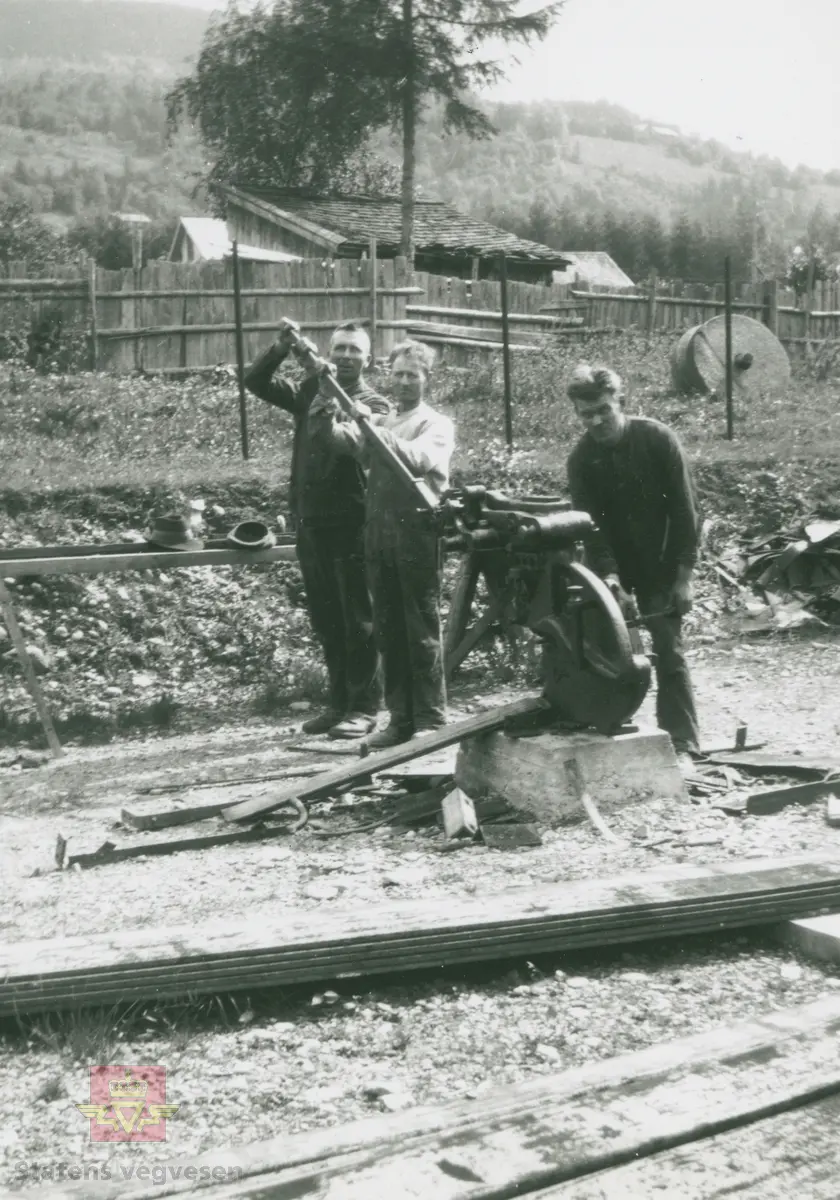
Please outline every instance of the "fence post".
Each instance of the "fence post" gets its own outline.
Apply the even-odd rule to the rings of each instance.
[[[237,240],[233,240],[232,247],[235,335],[241,438],[242,459],[249,460],[249,445],[244,377],[244,344],[242,322],[240,268]]]
[[[657,300],[657,272],[655,268],[651,270],[649,281],[649,288],[647,302],[647,330],[650,334],[655,331]]]
[[[728,440],[732,440],[734,435],[733,392],[732,330],[732,301],[731,278],[731,262],[730,257],[726,256],[724,262],[725,344],[726,415],[727,430],[726,435]]]
[[[772,333],[777,337],[779,328],[778,299],[778,280],[773,279],[766,282],[764,297],[764,322]]]
[[[508,310],[507,273],[506,257],[503,252],[500,257],[500,292],[503,362],[505,426],[506,445],[512,447],[513,439],[512,416],[512,399],[510,357],[510,344]]]
[[[374,362],[377,356],[378,312],[378,278],[377,239],[373,235],[369,241],[370,281],[370,331],[371,351]]]
[[[91,350],[91,365],[94,372],[99,370],[99,347],[97,301],[97,263],[91,256],[88,260],[88,279],[89,283]]]

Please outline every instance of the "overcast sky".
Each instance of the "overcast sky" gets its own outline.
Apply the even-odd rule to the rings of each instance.
[[[509,81],[499,92],[507,98],[609,99],[634,111],[740,147],[778,156],[792,166],[800,162],[823,169],[840,168],[840,0],[632,0],[569,0],[550,38],[536,50],[519,52],[523,65],[508,72]]]
[[[774,155],[793,166],[800,162],[823,169],[840,168],[840,0],[570,0],[547,42],[533,50],[519,50],[522,65],[510,67],[507,83],[492,94],[504,99],[609,99],[638,113],[741,148]],[[221,7],[216,0],[180,0],[205,9]]]

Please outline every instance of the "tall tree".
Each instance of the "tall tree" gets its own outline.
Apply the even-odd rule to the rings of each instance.
[[[195,122],[212,157],[210,182],[236,178],[294,186],[329,187],[354,154],[362,152],[372,131],[389,124],[402,132],[402,252],[412,259],[417,130],[426,101],[442,101],[445,131],[460,130],[475,138],[495,132],[486,114],[471,101],[471,92],[502,77],[503,64],[480,53],[486,42],[531,44],[545,36],[565,0],[551,0],[538,10],[520,12],[521,0],[278,0],[270,11],[260,6],[246,13],[230,8],[210,25],[194,72],[177,83],[167,98],[171,126],[187,118]]]

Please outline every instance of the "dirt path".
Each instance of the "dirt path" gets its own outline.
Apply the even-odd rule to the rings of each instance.
[[[10,1183],[34,1184],[33,1164],[104,1162],[73,1102],[86,1100],[88,1062],[160,1062],[168,1066],[171,1096],[183,1106],[169,1136],[172,1155],[353,1119],[374,1111],[440,1101],[753,1015],[756,1009],[805,1002],[840,984],[831,969],[802,962],[776,943],[738,936],[539,962],[494,964],[468,973],[344,984],[327,997],[306,988],[237,1000],[222,1011],[208,1002],[120,1021],[114,1014],[59,1023],[43,1017],[25,1035],[10,1027],[0,1045],[0,1146]],[[35,867],[48,868],[58,831],[76,851],[131,838],[112,827],[123,805],[168,808],[172,794],[137,799],[138,789],[190,779],[205,785],[180,795],[190,805],[253,795],[272,784],[220,789],[207,782],[315,760],[292,750],[296,727],[287,721],[70,752],[62,763],[19,773],[0,771],[0,930],[7,941],[236,917],[259,919],[269,906],[310,909],[384,902],[395,897],[487,895],[515,886],[642,869],[667,861],[712,861],[840,849],[840,832],[826,827],[819,805],[761,818],[728,817],[706,803],[634,804],[611,817],[624,846],[608,845],[587,823],[545,833],[542,847],[505,853],[477,847],[442,855],[438,830],[382,830],[324,842],[310,828],[293,838],[93,868],[33,875]],[[840,636],[828,632],[808,639],[790,637],[746,644],[695,645],[692,659],[705,740],[725,746],[740,723],[779,752],[821,754],[840,761]],[[139,1162],[144,1147],[126,1146],[107,1152],[123,1163]],[[327,829],[342,817],[324,804],[312,810]],[[641,719],[651,721],[650,699]]]

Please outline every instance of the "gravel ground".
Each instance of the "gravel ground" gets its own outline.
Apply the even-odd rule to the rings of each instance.
[[[85,1122],[72,1103],[87,1100],[87,1063],[160,1063],[168,1069],[168,1098],[182,1106],[169,1127],[170,1153],[193,1152],[354,1119],[374,1112],[480,1094],[484,1089],[751,1017],[764,1009],[804,1003],[840,985],[834,969],[801,961],[765,934],[702,938],[537,961],[491,964],[465,972],[344,983],[333,993],[306,988],[196,1005],[149,1008],[127,1021],[112,1012],[5,1028],[0,1047],[0,1157],[5,1153],[7,1182],[33,1184],[18,1164],[138,1159],[147,1148],[90,1146]],[[258,913],[266,901],[307,909],[386,901],[389,897],[492,895],[505,888],[643,869],[668,861],[709,862],[840,849],[840,832],[827,828],[820,805],[790,809],[771,817],[729,817],[705,801],[636,804],[610,816],[610,825],[627,845],[608,845],[587,823],[546,832],[539,848],[502,853],[477,846],[442,855],[439,832],[382,830],[324,842],[310,829],[290,840],[239,846],[32,877],[48,863],[58,830],[69,838],[71,852],[126,838],[110,831],[121,807],[141,785],[190,776],[252,773],[314,758],[288,753],[289,729],[255,726],[71,754],[68,764],[42,771],[0,772],[2,823],[0,922],[7,941]],[[707,740],[725,744],[739,720],[781,752],[831,755],[837,752],[837,636],[827,632],[812,639],[780,638],[756,644],[698,645],[692,656]],[[189,804],[219,800],[219,791],[210,787],[189,793]],[[320,808],[325,828],[346,822],[338,807]],[[224,792],[224,797],[256,793],[261,784]],[[157,796],[146,805],[167,808],[172,797]]]

